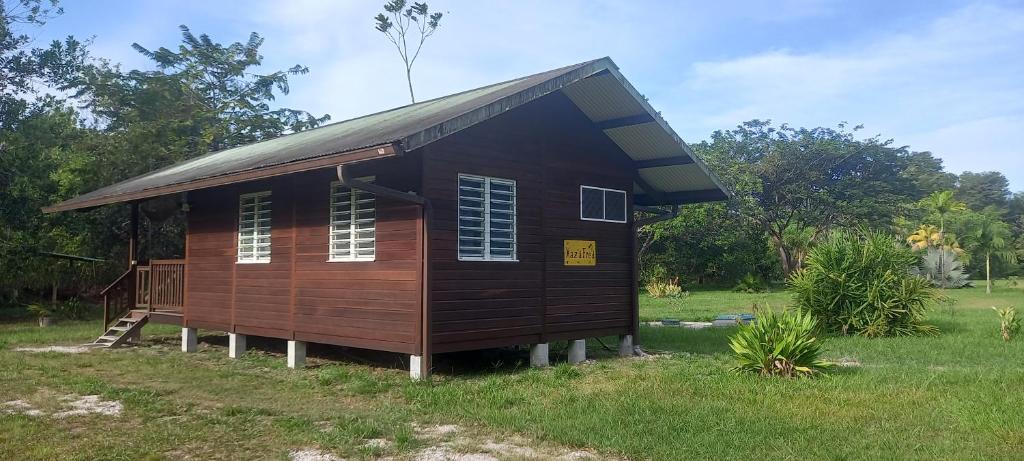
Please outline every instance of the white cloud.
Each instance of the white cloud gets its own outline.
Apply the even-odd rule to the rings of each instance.
[[[803,125],[831,125],[843,121],[865,124],[869,132],[879,132],[917,150],[931,150],[946,159],[950,169],[998,169],[1004,171],[1024,156],[1012,134],[1021,132],[1024,109],[1024,13],[992,4],[973,4],[936,19],[923,28],[882,35],[814,51],[770,50],[723,60],[693,63],[685,80],[670,95],[677,104],[665,110],[669,119],[691,121],[679,130],[692,139],[705,137],[711,130],[731,127],[750,118],[766,118]],[[1017,177],[1013,186],[1024,189],[1024,178]]]

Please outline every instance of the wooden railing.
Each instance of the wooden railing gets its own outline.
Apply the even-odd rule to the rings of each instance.
[[[147,310],[182,311],[184,304],[184,284],[185,260],[152,260],[148,266],[134,266],[120,276],[100,293],[103,297],[104,307],[104,332],[115,321],[133,309],[142,308]]]
[[[149,281],[148,281],[146,297],[147,306],[152,310],[181,310],[184,305],[184,284],[185,260],[152,260],[148,269]]]
[[[99,293],[103,296],[104,314],[103,331],[105,332],[112,322],[120,318],[126,314],[134,307],[135,301],[135,291],[136,273],[134,266],[120,276],[112,283]]]

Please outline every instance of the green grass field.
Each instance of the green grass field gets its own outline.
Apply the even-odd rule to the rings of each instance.
[[[589,345],[597,361],[572,368],[556,355],[556,366],[542,370],[524,369],[525,352],[466,354],[439,359],[440,373],[429,383],[411,383],[392,357],[370,363],[340,354],[310,358],[310,369],[286,370],[280,343],[258,345],[240,360],[227,359],[223,336],[201,331],[201,349],[193,355],[179,352],[175,328],[148,326],[143,347],[75,354],[17,352],[23,346],[82,343],[97,334],[98,322],[68,322],[43,330],[27,322],[0,324],[0,403],[19,399],[48,414],[58,410],[63,396],[95,394],[124,404],[121,417],[93,415],[62,418],[0,413],[0,459],[287,459],[290,449],[314,447],[352,460],[382,457],[413,458],[434,444],[417,431],[425,425],[458,424],[469,434],[456,449],[472,454],[489,441],[513,439],[542,451],[530,455],[512,450],[497,454],[500,459],[544,458],[552,450],[585,449],[601,457],[640,459],[765,458],[804,459],[1020,459],[1024,448],[1024,337],[1007,344],[998,338],[998,321],[990,306],[1014,305],[1024,311],[1024,288],[999,285],[991,296],[979,288],[947,292],[957,303],[934,311],[929,319],[943,330],[941,337],[893,339],[823,338],[827,358],[859,363],[814,379],[787,380],[733,374],[727,343],[731,329],[643,328],[640,342],[658,355],[642,359],[619,359],[592,340]],[[720,291],[695,291],[685,298],[673,301],[642,299],[643,319],[707,320],[720,313],[746,312],[754,302],[784,308],[790,298],[786,293],[742,294]],[[387,439],[385,446],[366,445],[370,439]]]

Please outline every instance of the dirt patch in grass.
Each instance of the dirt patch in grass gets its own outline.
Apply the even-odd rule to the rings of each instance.
[[[67,402],[68,410],[57,412],[52,415],[57,418],[65,418],[75,416],[81,416],[93,414],[108,416],[119,416],[124,408],[121,402],[103,400],[99,395],[88,395],[79,397],[70,395],[61,399]]]
[[[574,450],[542,443],[518,436],[503,437],[499,438],[473,430],[466,429],[456,425],[449,424],[429,426],[415,426],[415,433],[417,437],[428,442],[429,446],[415,453],[412,457],[415,461],[494,461],[505,459],[574,461],[579,460],[607,460],[616,459],[581,450]]]
[[[47,415],[60,419],[77,416],[98,415],[116,417],[122,413],[123,407],[121,402],[102,399],[99,395],[92,395],[80,396],[72,394],[65,395],[55,399],[46,392],[40,393],[47,396],[44,401],[50,405],[36,405],[25,400],[14,400],[3,403],[4,412],[10,414],[19,414],[42,417]],[[42,409],[48,406],[58,408],[58,410],[48,413]]]
[[[29,416],[44,416],[44,414],[41,410],[37,409],[27,402],[22,400],[13,400],[3,403],[5,413],[10,414],[21,414]]]
[[[73,354],[89,352],[90,348],[83,346],[47,346],[43,347],[20,347],[13,350],[20,352],[38,353],[49,352],[64,353]]]
[[[293,450],[289,452],[289,456],[292,461],[343,461],[343,459],[329,453],[314,449],[305,449],[303,450]]]

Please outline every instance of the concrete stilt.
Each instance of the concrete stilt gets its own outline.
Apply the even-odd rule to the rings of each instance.
[[[418,355],[410,355],[409,364],[410,378],[414,380],[420,380],[429,377],[430,372],[431,371],[425,368],[425,362],[422,356]]]
[[[568,357],[569,363],[576,364],[584,362],[586,359],[586,343],[583,339],[571,341],[568,350]]]
[[[620,357],[630,357],[634,355],[633,335],[620,335],[619,340],[619,349],[618,349]]]
[[[548,367],[550,362],[549,355],[549,347],[548,343],[540,343],[531,345],[530,354],[530,367]]]
[[[233,333],[229,333],[229,358],[239,358],[245,353],[246,347],[246,336],[241,334]]]
[[[302,341],[289,340],[287,348],[288,353],[287,360],[287,367],[293,369],[305,367],[306,355],[306,342]]]
[[[181,348],[182,352],[197,352],[197,328],[192,328],[182,327],[182,339]]]

